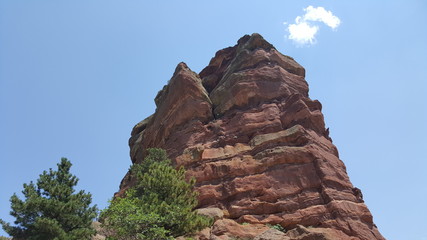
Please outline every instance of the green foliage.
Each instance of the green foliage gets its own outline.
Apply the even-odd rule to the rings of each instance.
[[[282,232],[286,232],[286,229],[282,226],[279,224],[275,224],[277,225],[268,225],[270,228],[278,230]]]
[[[135,186],[127,191],[125,197],[112,200],[109,207],[102,212],[101,216],[104,220],[104,227],[111,230],[116,233],[109,239],[173,239],[173,237],[189,234],[201,229],[211,224],[210,219],[196,214],[193,210],[197,203],[197,196],[196,192],[192,191],[195,181],[193,178],[189,183],[185,179],[185,169],[182,167],[177,170],[172,167],[171,162],[167,157],[166,152],[161,149],[148,149],[149,154],[144,160],[142,164],[135,164],[131,169],[131,174],[136,180]]]
[[[12,226],[0,219],[0,223],[8,234],[18,239],[39,240],[76,240],[89,239],[95,232],[91,225],[92,221],[97,215],[97,210],[96,206],[89,207],[92,201],[90,193],[86,193],[82,190],[76,193],[74,189],[78,182],[78,178],[70,173],[71,162],[64,157],[58,165],[58,171],[50,169],[49,172],[45,171],[40,175],[36,185],[32,182],[23,185],[24,189],[22,192],[25,198],[23,201],[15,194],[11,197],[11,215],[17,219],[14,222],[17,226]]]

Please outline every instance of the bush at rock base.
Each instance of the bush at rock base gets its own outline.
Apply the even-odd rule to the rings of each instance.
[[[193,191],[194,179],[187,182],[185,178],[185,169],[182,167],[177,170],[171,166],[171,161],[167,158],[166,151],[159,149],[149,149],[147,156],[141,164],[136,164],[132,166],[131,171],[132,177],[136,179],[136,184],[126,192],[125,197],[119,197],[111,201],[109,207],[102,212],[101,217],[104,222],[104,227],[115,232],[108,239],[174,239],[174,237],[190,234],[211,224],[211,220],[203,216],[198,215],[193,209],[197,204],[197,193]]]

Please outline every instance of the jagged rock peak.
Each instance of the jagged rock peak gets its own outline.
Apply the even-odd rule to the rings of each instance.
[[[145,119],[139,123],[133,128],[131,137],[129,143],[131,147],[131,158],[133,162],[137,162],[144,156],[146,148],[152,146],[162,147],[164,143],[168,138],[173,129],[180,126],[185,123],[193,121],[209,122],[213,118],[212,111],[212,103],[198,75],[189,69],[185,63],[182,62],[178,64],[172,77],[169,81],[157,94],[155,101],[157,107],[155,113],[151,116]],[[147,135],[151,138],[143,137]]]
[[[243,36],[235,46],[219,50],[211,60],[208,66],[200,72],[200,76],[207,91],[210,92],[220,83],[225,76],[247,69],[258,67],[265,65],[277,65],[279,66],[288,72],[303,77],[305,76],[305,69],[301,66],[292,58],[284,55],[277,51],[272,44],[268,43],[261,35],[254,33],[255,34]]]
[[[252,51],[258,48],[261,48],[268,51],[273,48],[274,48],[274,46],[265,40],[261,35],[257,33],[253,33],[252,35],[246,35],[239,39],[237,43],[238,47],[242,49],[247,49],[251,51]]]
[[[154,147],[164,148],[175,165],[186,167],[188,176],[196,179],[195,190],[199,192],[199,209],[209,209],[199,211],[216,215],[216,221],[211,230],[199,233],[196,239],[228,239],[232,238],[265,239],[271,238],[297,240],[308,239],[383,240],[362,197],[361,191],[352,185],[342,162],[325,126],[321,103],[308,97],[308,85],[304,78],[305,70],[295,60],[280,53],[258,34],[243,36],[235,46],[219,50],[199,75],[193,72],[183,63],[179,63],[169,83],[156,96],[157,109],[154,114],[137,124],[133,129],[129,143],[132,162],[139,163],[143,161],[146,149]],[[128,174],[123,180],[118,195],[122,194],[133,183]],[[286,234],[270,231],[266,224],[279,225],[288,230]]]
[[[160,90],[155,98],[155,102],[157,107],[159,107],[159,103],[163,102],[164,97],[168,94],[169,90],[169,85],[171,85],[175,84],[174,81],[183,81],[190,80],[194,82],[194,84],[191,84],[202,92],[201,94],[203,94],[207,96],[207,94],[204,88],[201,84],[201,80],[198,75],[189,68],[186,63],[182,62],[180,62],[175,69],[175,70],[171,79],[168,83],[168,84],[164,86],[162,90]],[[187,84],[185,83],[179,83],[182,84]]]

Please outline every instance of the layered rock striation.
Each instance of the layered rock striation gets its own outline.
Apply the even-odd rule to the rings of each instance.
[[[320,101],[310,99],[308,95],[308,85],[305,79],[305,69],[290,57],[283,55],[258,34],[243,36],[235,46],[218,51],[207,66],[198,74],[194,73],[183,63],[179,63],[168,84],[158,94],[155,100],[157,107],[155,113],[139,123],[134,127],[129,141],[132,163],[141,163],[146,153],[146,149],[154,147],[165,149],[176,165],[185,167],[189,177],[196,177],[196,189],[199,193],[199,208],[220,209],[224,214],[201,239],[226,239],[237,235],[225,226],[220,234],[215,230],[231,222],[246,223],[259,235],[257,239],[269,239],[261,236],[271,234],[263,227],[267,224],[280,225],[291,233],[280,239],[310,239],[302,236],[310,231],[318,237],[312,239],[384,239],[374,225],[372,216],[362,198],[360,190],[353,187],[347,175],[345,166],[339,158],[337,150],[328,134],[321,111]],[[132,179],[127,175],[121,183],[119,195],[132,185]],[[257,232],[253,229],[265,229]],[[251,230],[242,230],[245,234]]]

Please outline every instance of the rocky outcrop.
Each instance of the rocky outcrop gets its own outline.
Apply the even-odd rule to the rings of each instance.
[[[290,57],[283,55],[258,34],[242,37],[235,46],[218,51],[207,67],[198,74],[191,71],[184,63],[180,63],[168,84],[160,91],[155,100],[157,108],[155,113],[135,126],[129,141],[132,163],[141,163],[149,147],[165,148],[175,165],[186,167],[188,176],[196,179],[196,189],[199,193],[199,208],[215,209],[217,216],[218,209],[222,210],[224,218],[218,219],[212,228],[205,231],[205,239],[228,239],[234,236],[252,239],[278,238],[282,233],[270,231],[268,225],[279,225],[288,231],[283,239],[384,239],[374,225],[372,216],[362,199],[361,191],[352,185],[347,175],[345,166],[339,158],[337,150],[328,134],[321,111],[322,107],[319,101],[309,99],[304,68]],[[133,183],[128,175],[122,181],[119,196]]]

